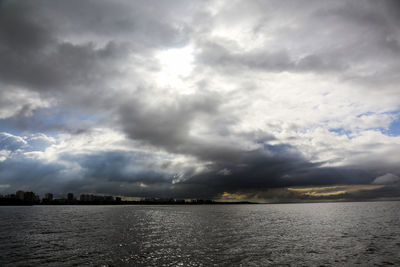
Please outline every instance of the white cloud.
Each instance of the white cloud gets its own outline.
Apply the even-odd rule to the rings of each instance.
[[[18,114],[25,116],[31,116],[36,109],[41,108],[46,108],[51,107],[52,101],[47,99],[42,99],[38,93],[30,91],[25,89],[5,86],[0,85],[4,87],[0,91],[0,119],[4,119],[12,117]]]
[[[390,173],[387,173],[387,174],[380,176],[376,178],[375,179],[372,183],[374,184],[383,185],[399,184],[400,182],[400,177]]]
[[[8,157],[10,155],[11,151],[7,150],[0,150],[0,162],[5,161]]]

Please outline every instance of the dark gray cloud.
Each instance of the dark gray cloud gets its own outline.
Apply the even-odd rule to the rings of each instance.
[[[273,72],[292,71],[296,72],[301,71],[316,71],[320,72],[329,71],[343,71],[348,67],[346,62],[336,55],[329,55],[309,54],[300,58],[296,58],[291,56],[289,51],[284,49],[277,51],[260,50],[242,53],[232,53],[220,45],[215,43],[206,43],[202,48],[202,52],[198,55],[200,63],[204,63],[223,70],[225,69],[229,71],[240,71],[244,68],[249,68],[253,69]]]
[[[241,164],[217,164],[211,167],[211,171],[200,175],[196,175],[176,186],[183,191],[187,190],[191,193],[186,192],[186,197],[192,194],[196,194],[197,186],[202,186],[201,194],[208,197],[221,195],[225,192],[237,193],[262,192],[266,192],[271,188],[277,188],[297,186],[326,186],[338,184],[370,184],[377,173],[367,172],[358,168],[344,167],[323,167],[319,164],[311,163],[305,159],[292,148],[288,147],[271,147],[259,150],[244,152],[241,158]]]
[[[115,75],[119,73],[116,65],[120,62],[121,57],[126,57],[130,52],[145,53],[151,49],[163,47],[180,46],[187,41],[187,28],[184,22],[174,26],[169,19],[174,15],[174,7],[185,11],[193,9],[192,5],[166,5],[158,3],[130,3],[126,2],[112,3],[105,1],[70,1],[66,4],[62,1],[40,1],[36,2],[2,1],[0,11],[0,37],[2,41],[0,47],[0,78],[4,82],[25,86],[31,89],[40,90],[73,90],[74,87],[82,85],[88,86],[92,83],[99,80],[103,81],[108,75]],[[75,38],[68,38],[72,33]]]
[[[221,132],[230,122],[230,120],[221,121],[217,119],[220,107],[222,102],[218,95],[201,93],[194,95],[178,97],[178,98],[169,103],[163,102],[155,106],[149,106],[140,101],[127,103],[121,106],[119,113],[120,117],[120,123],[129,137],[135,140],[141,140],[146,143],[166,150],[173,153],[190,155],[195,156],[202,160],[216,160],[237,161],[240,153],[240,149],[233,146],[229,143],[223,142],[217,143],[211,135],[207,139],[192,135],[191,132],[196,121],[205,122],[216,120],[218,125],[211,124],[212,129],[206,129],[212,132]],[[266,139],[272,139],[273,137],[267,135]]]
[[[58,192],[62,191],[62,183],[58,178],[65,168],[62,164],[56,163],[44,163],[37,160],[25,157],[20,158],[16,157],[14,158],[10,158],[4,161],[0,162],[0,178],[2,183],[11,185],[7,192],[13,192],[19,189],[28,191],[33,190],[42,194],[53,191]]]
[[[255,39],[259,36],[278,36],[277,40],[268,41],[266,45],[249,50],[243,48],[240,44],[240,38],[233,38],[228,41],[219,38],[211,38],[201,44],[201,51],[198,57],[199,62],[225,72],[241,72],[247,69],[270,72],[303,72],[322,73],[327,72],[334,73],[343,79],[371,85],[381,80],[380,84],[397,82],[399,51],[398,4],[391,1],[363,1],[362,5],[357,4],[350,1],[341,1],[336,3],[327,1],[318,1],[306,6],[290,1],[269,1],[268,4],[256,2],[246,4],[238,1],[237,6],[225,10],[220,16],[235,27],[234,21],[240,18],[245,20],[252,16],[260,16],[259,23],[255,23],[250,27],[242,30],[252,32]],[[284,17],[287,22],[274,27],[273,23],[277,14]],[[373,71],[363,74],[355,70],[362,66],[369,65]],[[234,36],[241,35],[238,31]]]
[[[212,96],[202,95],[191,96],[179,98],[171,103],[161,103],[161,105],[153,107],[141,102],[128,103],[122,106],[120,110],[121,122],[127,133],[134,139],[143,139],[155,145],[164,145],[167,147],[177,147],[179,144],[184,143],[190,129],[190,123],[194,120],[196,116],[207,115],[212,116],[217,112],[219,100]]]
[[[215,198],[221,196],[226,192],[246,195],[248,199],[256,199],[260,200],[273,198],[277,201],[290,201],[328,199],[364,199],[382,197],[398,197],[396,184],[386,182],[387,186],[369,191],[353,192],[337,195],[305,195],[281,188],[301,186],[305,187],[328,186],[340,184],[352,185],[369,184],[381,184],[382,177],[398,177],[392,174],[376,178],[379,172],[367,172],[358,168],[342,167],[324,167],[318,164],[308,162],[295,148],[288,146],[264,146],[264,148],[251,151],[242,151],[236,161],[228,161],[224,158],[209,164],[207,172],[195,173],[189,167],[184,174],[188,179],[174,181],[176,175],[171,162],[166,158],[162,164],[155,164],[156,159],[151,153],[119,151],[107,151],[92,153],[76,153],[67,152],[61,153],[57,161],[46,162],[34,155],[50,146],[51,142],[43,136],[35,136],[22,140],[14,136],[2,134],[0,150],[5,149],[13,152],[4,160],[0,161],[0,176],[2,183],[10,185],[8,192],[19,189],[32,190],[42,194],[49,191],[60,194],[64,192],[85,193],[117,194],[144,197],[148,197]]]

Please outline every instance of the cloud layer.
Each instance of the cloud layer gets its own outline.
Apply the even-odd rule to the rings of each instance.
[[[312,1],[307,5],[294,1],[233,1],[176,1],[172,2],[144,1],[11,1],[0,1],[0,186],[0,191],[4,193],[20,189],[63,194],[68,191],[79,193],[89,192],[138,196],[226,198],[256,198],[304,198],[303,191],[287,189],[345,186],[346,195],[310,190],[307,196],[357,198],[362,194],[369,197],[397,197],[400,155],[399,116],[400,31],[398,27],[400,7],[396,1]]]

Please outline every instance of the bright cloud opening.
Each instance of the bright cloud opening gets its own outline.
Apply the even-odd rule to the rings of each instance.
[[[193,69],[193,64],[194,58],[193,53],[193,49],[190,45],[182,48],[176,49],[170,49],[159,52],[156,56],[160,63],[161,67],[160,71],[157,73],[156,78],[157,85],[161,87],[167,87],[176,89],[183,93],[188,91],[189,89],[185,81],[191,73]]]

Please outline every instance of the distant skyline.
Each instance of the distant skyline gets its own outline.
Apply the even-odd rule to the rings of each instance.
[[[88,193],[131,197],[198,198],[226,201],[250,201],[261,202],[293,200],[358,200],[400,198],[400,3],[394,0],[330,1],[154,1],[57,0],[13,1],[1,0],[0,5],[0,194],[5,195],[20,190],[61,195],[68,193]]]

